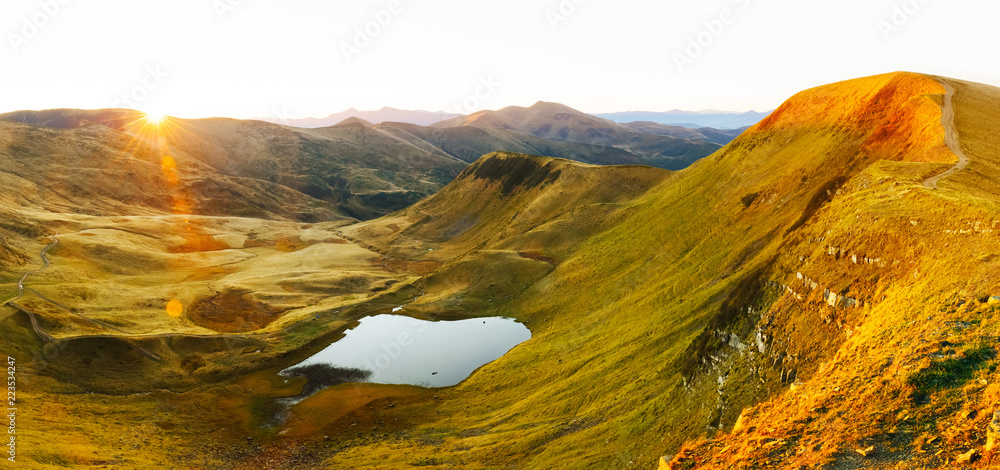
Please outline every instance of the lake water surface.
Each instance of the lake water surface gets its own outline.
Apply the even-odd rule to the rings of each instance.
[[[478,368],[500,357],[515,346],[529,339],[532,335],[526,327],[512,319],[498,317],[450,321],[430,322],[397,315],[380,315],[361,319],[359,326],[345,333],[345,337],[294,367],[315,364],[324,364],[344,368],[357,368],[372,371],[369,382],[387,384],[409,384],[430,387],[442,387],[454,385],[462,381]]]

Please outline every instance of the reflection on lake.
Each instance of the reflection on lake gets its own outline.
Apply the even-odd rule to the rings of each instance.
[[[325,364],[341,368],[357,368],[372,371],[370,382],[388,384],[409,384],[430,387],[443,387],[458,384],[479,367],[500,357],[515,346],[531,338],[530,330],[513,319],[496,317],[451,321],[430,322],[397,315],[379,315],[361,319],[359,326],[346,332],[345,337],[294,367],[316,364]]]

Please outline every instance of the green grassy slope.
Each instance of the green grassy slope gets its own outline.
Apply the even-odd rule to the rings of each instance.
[[[582,236],[553,272],[497,311],[525,320],[535,336],[451,391],[446,391],[431,423],[422,428],[442,440],[432,448],[413,440],[403,453],[375,444],[332,458],[331,462],[390,468],[427,453],[461,469],[489,465],[521,468],[650,466],[687,439],[732,426],[743,408],[785,389],[792,380],[808,380],[821,364],[837,353],[857,320],[895,283],[907,283],[904,270],[844,269],[844,258],[857,254],[876,263],[888,263],[899,219],[875,217],[876,223],[855,224],[846,219],[865,220],[852,209],[830,210],[849,191],[904,184],[915,187],[926,177],[945,169],[954,158],[944,146],[938,102],[944,89],[931,78],[912,74],[891,74],[846,82],[803,92],[720,152],[682,172],[671,175],[660,187],[605,216],[615,224],[594,236]],[[817,281],[817,289],[802,292],[803,301],[792,301],[782,285],[791,285],[804,260],[814,260],[806,274]],[[850,232],[867,243],[850,245],[850,251],[829,256],[827,227]],[[865,303],[863,308],[827,308],[824,289]],[[878,196],[866,202],[876,216],[887,201]],[[757,328],[763,329],[764,352],[755,346]],[[788,331],[798,332],[794,343],[788,338]],[[773,328],[768,318],[783,318]],[[500,246],[516,238],[493,241]],[[856,233],[871,224],[871,232]]]

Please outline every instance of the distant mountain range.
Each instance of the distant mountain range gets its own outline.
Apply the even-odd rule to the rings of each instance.
[[[683,129],[670,129],[664,126],[657,127],[655,134],[641,130],[650,126],[631,127],[585,113],[561,104],[541,101],[530,107],[513,106],[494,111],[483,111],[437,123],[431,126],[437,128],[473,127],[477,128],[511,130],[559,142],[572,142],[618,148],[639,156],[644,164],[672,170],[684,169],[695,161],[714,152],[730,141],[736,134],[727,139],[716,133],[714,141],[703,134],[687,132]]]
[[[744,129],[755,124],[771,113],[763,113],[752,111],[741,113],[722,111],[708,111],[698,112],[674,110],[665,112],[650,112],[644,111],[624,112],[590,115],[617,123],[626,124],[636,122],[649,122],[693,129],[698,129],[707,127],[722,130],[731,130]],[[278,117],[257,118],[257,120],[295,127],[310,128],[330,127],[350,118],[358,118],[371,123],[394,122],[430,126],[439,122],[465,116],[459,114],[413,110],[404,110],[388,107],[373,111],[362,111],[352,108],[320,118],[285,119]],[[482,111],[474,114],[489,113],[498,111]],[[505,109],[517,109],[517,106]]]
[[[400,122],[426,126],[444,120],[460,116],[453,113],[403,110],[389,107],[384,107],[375,111],[360,111],[353,108],[321,118],[284,119],[272,117],[256,119],[263,121],[295,127],[312,128],[330,127],[340,123],[349,118],[358,118],[371,123],[377,124],[383,122]]]
[[[596,114],[596,116],[620,123],[629,123],[639,121],[645,121],[697,129],[705,127],[728,130],[745,128],[753,125],[767,117],[772,111],[762,112],[751,111],[743,113],[739,113],[716,111],[696,112],[677,110],[663,112],[652,112],[642,111]]]

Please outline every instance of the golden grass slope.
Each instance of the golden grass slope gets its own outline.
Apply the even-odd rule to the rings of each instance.
[[[998,88],[943,78],[953,86],[957,128],[963,150],[971,159],[970,167],[940,182],[940,191],[930,191],[905,178],[909,172],[883,164],[852,180],[826,210],[832,215],[854,213],[858,224],[827,224],[824,243],[849,253],[879,250],[877,276],[865,284],[876,286],[877,294],[853,325],[845,325],[850,338],[805,382],[767,403],[745,410],[733,432],[716,436],[714,440],[688,446],[674,459],[672,468],[727,468],[732,466],[790,468],[819,465],[825,468],[935,468],[960,461],[964,467],[991,468],[999,462],[988,445],[989,425],[1000,404],[1000,387],[995,382],[997,312],[995,297],[1000,291],[996,243],[998,190],[996,148]],[[828,268],[843,282],[857,267],[843,258]]]
[[[654,468],[659,458],[690,438],[732,428],[744,407],[785,393],[791,383],[830,390],[824,366],[851,351],[870,333],[882,338],[938,309],[946,297],[966,298],[966,304],[997,288],[986,274],[996,269],[987,238],[994,219],[975,202],[953,192],[931,192],[921,187],[922,180],[949,167],[955,159],[944,146],[940,106],[944,89],[932,76],[898,73],[850,81],[803,92],[717,154],[668,178],[662,185],[614,211],[612,226],[578,240],[551,273],[498,310],[528,323],[534,337],[443,395],[439,415],[421,429],[439,439],[432,447],[415,440],[403,448],[373,444],[331,457],[331,464],[392,468],[425,456],[459,469],[484,466],[600,468],[623,467]],[[844,451],[859,436],[845,427],[874,417],[833,411],[828,418],[839,426],[816,426],[815,438],[835,443],[814,449],[815,462],[848,461],[853,454]],[[795,455],[799,441],[790,438],[765,448],[767,431],[781,428],[786,412],[809,410],[785,404],[754,424],[762,439],[745,441],[760,452]],[[878,401],[872,412],[887,414],[902,402]],[[857,374],[851,389],[881,386]],[[858,392],[852,403],[870,405],[874,397]],[[715,454],[694,462],[711,468]],[[871,327],[890,318],[891,331]],[[493,243],[516,243],[514,233]],[[922,411],[928,415],[938,411],[933,401]],[[964,232],[973,239],[947,239]],[[799,274],[817,283],[806,287]],[[847,308],[847,297],[861,303]],[[934,317],[927,325],[945,326]]]
[[[990,126],[995,120],[992,109],[982,104],[997,99],[996,89],[951,80],[958,90],[955,98],[962,144],[973,161],[971,168],[941,182],[946,191],[931,198],[924,192],[911,190],[882,191],[893,196],[877,206],[880,211],[894,211],[900,219],[910,218],[912,230],[897,229],[901,247],[921,246],[924,250],[908,262],[907,273],[913,280],[906,293],[896,293],[910,302],[898,302],[878,312],[879,321],[871,334],[860,338],[849,356],[837,362],[852,369],[833,375],[826,389],[844,388],[843,382],[859,380],[853,369],[878,368],[891,356],[904,367],[890,367],[887,373],[874,375],[860,390],[856,385],[837,407],[866,425],[863,431],[846,432],[841,436],[823,436],[817,431],[824,426],[845,426],[827,417],[805,416],[799,419],[816,421],[816,427],[804,432],[801,423],[787,425],[782,434],[811,434],[813,439],[825,437],[833,443],[823,452],[805,452],[806,458],[823,460],[831,457],[850,460],[853,445],[864,449],[874,444],[883,457],[870,460],[868,465],[909,458],[921,464],[938,465],[976,448],[982,453],[985,424],[995,402],[988,390],[976,389],[976,380],[970,380],[961,398],[946,389],[942,396],[933,396],[933,406],[913,406],[906,378],[922,370],[932,370],[953,354],[963,357],[988,335],[992,308],[981,303],[997,291],[991,238],[996,222],[990,214],[995,213],[995,190],[981,179],[985,168],[994,167],[994,152],[984,152],[983,143],[991,140]],[[948,410],[966,409],[961,420],[947,419],[936,425],[931,425],[934,416],[949,416]],[[922,443],[933,439],[937,444],[929,455],[921,455]],[[921,326],[893,332],[908,321],[914,321]],[[917,408],[886,420],[887,410],[905,411]],[[884,389],[887,396],[871,396],[877,384]],[[888,444],[886,435],[896,434],[902,442]],[[788,400],[803,401],[803,397],[791,393]],[[814,409],[811,402],[795,409]],[[865,344],[864,354],[857,354],[859,344]],[[774,415],[773,411],[761,417],[766,421]],[[909,431],[901,433],[892,430],[898,427]],[[965,385],[966,376],[954,386]],[[745,454],[736,453],[737,458],[747,458]],[[789,409],[787,402],[776,404]],[[879,408],[866,406],[873,401]]]
[[[99,125],[91,125],[70,129],[51,129],[0,120],[0,177],[6,182],[0,204],[15,212],[24,207],[59,213],[63,212],[93,215],[123,215],[184,214],[241,216],[278,219],[291,218],[314,220],[348,219],[334,207],[283,186],[266,181],[225,175],[176,149],[147,142],[151,135],[140,138]]]
[[[992,381],[997,319],[991,296],[1000,294],[1000,255],[997,251],[996,115],[1000,91],[951,79],[960,137],[972,164],[929,190],[921,183],[953,166],[941,123],[944,88],[934,76],[894,73],[829,85],[800,93],[722,150],[683,171],[671,173],[643,167],[594,167],[560,160],[498,153],[479,160],[434,197],[388,217],[331,231],[381,255],[379,267],[413,285],[353,305],[371,312],[406,303],[405,312],[425,318],[509,315],[527,324],[533,337],[454,387],[421,393],[410,388],[338,386],[297,405],[297,415],[282,428],[260,428],[262,404],[268,397],[292,394],[302,384],[284,384],[268,370],[197,390],[130,399],[68,395],[78,388],[36,394],[65,408],[52,412],[73,422],[47,424],[73,438],[67,451],[42,453],[46,465],[90,466],[100,461],[90,449],[121,449],[110,437],[128,428],[127,421],[102,420],[102,432],[90,436],[70,426],[87,418],[79,409],[100,417],[126,402],[123,417],[159,410],[141,432],[165,442],[118,451],[119,466],[138,468],[177,454],[174,468],[209,466],[237,468],[655,468],[664,454],[676,454],[674,468],[851,468],[883,466],[940,466],[971,450],[978,450],[976,465],[990,466],[983,430],[1000,402],[1000,389]],[[272,337],[266,355],[288,350],[289,362],[318,347],[313,339],[337,334],[358,312],[304,314]],[[248,274],[213,272],[209,285],[251,282],[262,292],[276,292],[266,270],[287,265],[275,239],[274,265],[240,262]],[[219,349],[208,365],[221,373],[255,363],[252,343]],[[205,231],[218,243],[236,243],[248,233],[213,221]],[[287,294],[305,300],[308,277]],[[70,246],[87,251],[86,236],[73,235]],[[313,411],[333,406],[329,418]],[[8,341],[27,341],[8,330]]]

